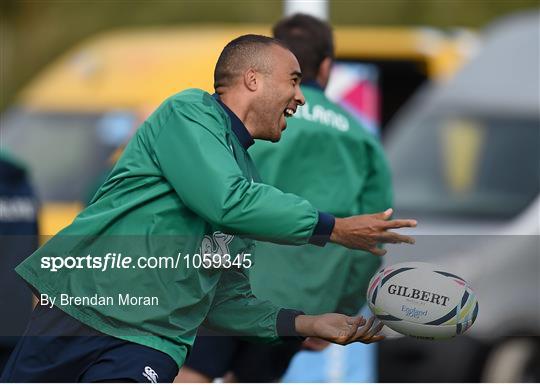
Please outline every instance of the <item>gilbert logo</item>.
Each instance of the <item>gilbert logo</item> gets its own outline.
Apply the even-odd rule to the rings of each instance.
[[[447,306],[447,303],[450,298],[447,296],[422,290],[407,287],[398,285],[388,285],[388,293],[391,294],[406,297],[423,301],[429,302],[443,306]]]
[[[151,383],[157,383],[158,381],[158,375],[151,367],[147,366],[144,369],[143,376],[147,378]]]

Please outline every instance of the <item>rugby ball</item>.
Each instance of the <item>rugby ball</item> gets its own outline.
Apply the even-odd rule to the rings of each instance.
[[[408,336],[429,339],[439,339],[450,338],[463,333],[472,326],[478,314],[478,304],[475,294],[465,280],[432,264],[417,262],[408,262],[386,267],[373,276],[369,284],[367,294],[367,302],[374,315],[384,324],[395,331]]]

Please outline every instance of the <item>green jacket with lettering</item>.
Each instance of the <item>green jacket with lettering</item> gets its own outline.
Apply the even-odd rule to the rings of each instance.
[[[73,222],[17,267],[16,271],[40,293],[57,299],[56,305],[74,318],[106,334],[148,346],[167,353],[181,366],[201,323],[216,330],[273,342],[279,339],[276,322],[280,308],[265,300],[258,300],[251,292],[245,272],[237,265],[230,268],[203,268],[196,254],[207,253],[229,254],[234,257],[253,250],[253,238],[300,245],[308,242],[318,222],[318,211],[306,200],[261,183],[249,155],[231,130],[231,119],[222,106],[208,93],[193,89],[175,95],[166,100],[139,128],[105,182],[88,205]],[[87,256],[104,258],[108,254],[133,258],[133,263],[122,266],[118,259],[106,269],[94,260],[88,265]],[[114,306],[104,304],[97,299],[113,299]],[[65,262],[64,268],[52,268],[60,262]],[[168,265],[154,266],[159,259]],[[136,265],[144,257],[144,268]],[[58,258],[53,264],[52,257]]]
[[[383,211],[392,205],[391,177],[386,159],[378,139],[364,129],[348,113],[328,99],[321,88],[303,85],[302,90],[306,98],[306,104],[298,109],[293,118],[288,120],[288,125],[279,143],[257,141],[250,152],[263,180],[286,192],[290,192],[304,197],[317,207],[338,217]],[[265,243],[258,244],[254,267],[249,271],[252,290],[259,298],[268,299],[279,305],[302,310],[309,314],[317,314],[336,311],[347,314],[356,314],[364,303],[368,282],[380,264],[380,258],[366,252],[350,250],[335,244],[328,244],[323,249],[311,246],[291,247]]]

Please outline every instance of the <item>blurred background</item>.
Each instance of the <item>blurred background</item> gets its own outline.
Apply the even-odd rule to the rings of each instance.
[[[225,43],[244,33],[270,34],[270,26],[292,9],[325,17],[334,26],[337,56],[327,94],[353,114],[369,130],[383,141],[393,172],[397,216],[417,217],[423,225],[414,231],[419,243],[413,250],[390,249],[387,264],[414,259],[430,259],[463,276],[478,292],[481,316],[468,335],[444,342],[421,341],[408,338],[390,339],[376,346],[332,347],[320,353],[300,353],[283,381],[428,382],[515,382],[540,381],[540,228],[539,1],[523,0],[356,1],[344,0],[283,2],[279,1],[27,1],[5,0],[0,3],[1,26],[0,109],[0,223],[3,235],[11,235],[2,242],[0,306],[9,306],[14,312],[0,327],[12,336],[21,333],[30,309],[30,296],[11,273],[12,267],[32,252],[38,241],[22,242],[13,236],[52,235],[69,223],[87,202],[133,132],[164,98],[190,86],[212,91],[213,66]],[[14,338],[1,338],[2,352],[9,352]]]
[[[0,4],[1,38],[1,64],[2,84],[0,108],[5,109],[8,103],[12,102],[18,90],[46,65],[77,43],[97,33],[123,27],[180,26],[187,24],[226,23],[264,23],[270,25],[282,16],[284,7],[282,0],[234,0],[225,2],[219,1],[174,0],[168,1],[90,1],[78,0],[62,1],[40,0],[3,0]],[[419,26],[441,28],[448,31],[458,28],[480,29],[498,17],[514,11],[538,7],[538,0],[415,0],[411,1],[401,0],[330,0],[328,4],[329,21],[335,25]]]

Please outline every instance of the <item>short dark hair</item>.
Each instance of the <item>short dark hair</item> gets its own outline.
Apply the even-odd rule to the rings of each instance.
[[[277,45],[287,49],[289,48],[283,43],[271,37],[261,35],[250,34],[239,37],[226,44],[217,61],[214,72],[214,88],[216,89],[221,86],[229,86],[233,80],[250,66],[261,72],[270,73],[271,69],[271,62],[265,52],[267,48],[273,45]]]
[[[304,14],[296,14],[279,21],[273,28],[273,34],[275,38],[285,43],[296,57],[299,62],[303,76],[303,80],[315,80],[320,66],[323,60],[327,57],[334,58],[334,50],[333,33],[331,27],[325,22],[312,16]]]

